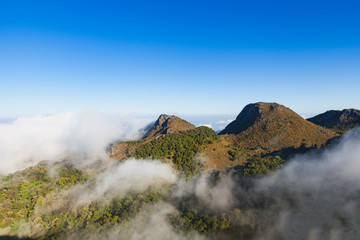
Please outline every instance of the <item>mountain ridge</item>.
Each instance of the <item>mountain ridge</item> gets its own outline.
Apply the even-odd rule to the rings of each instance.
[[[360,110],[359,110],[351,108],[350,109],[336,110],[330,110],[307,119],[308,121],[313,122],[313,123],[324,127],[342,132],[350,129],[356,126],[360,125]]]

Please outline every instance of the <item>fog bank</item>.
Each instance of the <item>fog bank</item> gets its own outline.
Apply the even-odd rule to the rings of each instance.
[[[55,115],[40,115],[32,117],[27,117],[19,118],[9,123],[0,123],[0,174],[5,174],[19,170],[34,165],[42,160],[56,161],[68,157],[93,158],[93,159],[106,157],[105,150],[108,144],[116,140],[131,140],[139,138],[144,134],[143,128],[152,121],[148,119],[137,119],[127,116],[111,116],[92,112],[84,113],[69,112]]]

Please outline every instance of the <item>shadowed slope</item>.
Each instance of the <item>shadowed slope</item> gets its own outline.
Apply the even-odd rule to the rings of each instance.
[[[315,124],[328,128],[336,130],[345,131],[350,129],[354,127],[355,126],[360,125],[360,110],[354,109],[345,109],[341,111],[339,110],[331,110],[308,119],[307,120],[314,123]]]

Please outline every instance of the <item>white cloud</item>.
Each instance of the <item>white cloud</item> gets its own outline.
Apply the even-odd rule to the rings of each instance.
[[[233,121],[234,120],[228,119],[230,120],[222,120],[214,122],[206,123],[202,123],[197,126],[205,126],[211,128],[215,131],[221,130],[226,127],[229,123]]]
[[[113,164],[98,175],[96,176],[94,188],[86,185],[74,190],[74,194],[78,196],[78,200],[79,204],[93,201],[102,197],[107,197],[111,198],[117,195],[124,195],[129,191],[141,192],[146,190],[149,186],[155,186],[165,184],[174,184],[177,180],[177,176],[174,169],[171,168],[170,165],[163,163],[157,160],[149,161],[143,160],[129,159],[117,166]]]
[[[206,206],[207,209],[212,210],[228,210],[233,206],[236,201],[233,194],[235,183],[231,177],[224,177],[220,179],[220,181],[215,184],[212,184],[208,175],[204,173],[190,182],[180,181],[178,183],[178,187],[174,195],[176,197],[182,197],[186,196],[195,195],[200,201],[202,205]]]
[[[144,119],[134,119],[129,117],[119,116],[111,116],[94,113],[82,113],[68,112],[55,115],[40,115],[33,117],[26,117],[17,119],[9,123],[4,123],[0,124],[0,174],[4,174],[25,168],[43,160],[55,161],[66,157],[70,155],[85,155],[89,157],[101,158],[106,156],[105,150],[108,144],[118,139],[125,140],[134,139],[140,137],[142,133],[141,129],[151,121]]]
[[[222,120],[215,122],[215,124],[220,125],[226,125],[232,122],[234,120],[230,119],[227,119],[229,120]]]
[[[210,123],[206,124],[199,124],[198,127],[203,126],[210,128],[213,128],[212,124]]]

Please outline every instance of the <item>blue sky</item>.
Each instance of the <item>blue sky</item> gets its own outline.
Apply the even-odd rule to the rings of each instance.
[[[355,1],[149,1],[18,1],[0,1],[0,119],[39,114],[54,114],[69,111],[83,111],[94,110],[107,113],[131,113],[139,115],[177,114],[181,116],[208,115],[237,115],[247,103],[261,101],[277,102],[291,108],[302,115],[309,116],[331,109],[360,108],[360,3]]]

